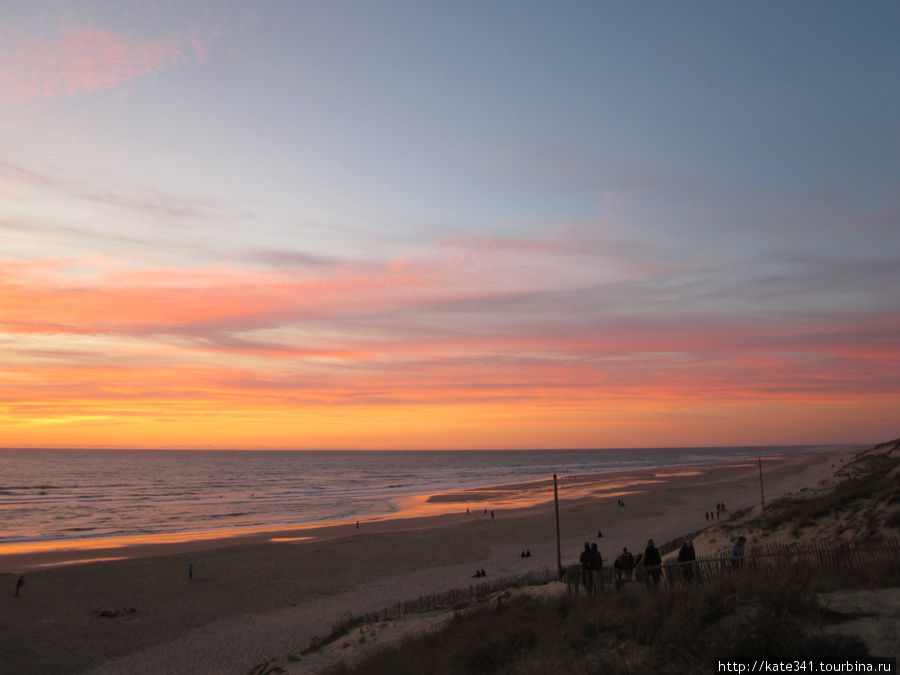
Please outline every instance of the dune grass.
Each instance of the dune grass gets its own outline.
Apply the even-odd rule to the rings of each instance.
[[[341,665],[328,672],[337,675],[368,673],[433,674],[644,673],[714,672],[715,660],[768,660],[853,659],[868,656],[864,645],[856,638],[825,635],[821,629],[837,617],[817,605],[816,592],[838,588],[900,586],[900,573],[895,561],[873,566],[867,574],[849,579],[843,575],[809,575],[800,570],[788,576],[740,570],[702,585],[669,589],[639,589],[591,598],[576,597],[547,600],[502,594],[480,609],[461,612],[440,632],[410,638],[398,645],[375,654],[352,667]]]
[[[810,497],[801,496],[784,498],[772,504],[759,520],[764,530],[770,531],[789,523],[793,528],[794,534],[798,535],[803,528],[814,527],[819,519],[839,513],[848,514],[852,520],[859,521],[859,536],[866,539],[877,539],[884,535],[885,527],[896,528],[900,519],[897,505],[900,504],[900,457],[893,455],[862,455],[844,469],[845,477],[827,492]]]
[[[809,579],[740,572],[691,588],[622,593],[594,598],[562,598],[552,601],[502,595],[480,610],[459,614],[442,630],[433,634],[416,636],[374,655],[352,668],[342,665],[329,672],[333,675],[368,673],[468,675],[478,673],[540,674],[549,673],[666,673],[711,672],[716,659],[749,660],[762,658],[790,660],[855,658],[868,656],[864,645],[854,638],[824,637],[819,628],[835,618],[817,606],[815,591],[841,584],[818,581],[815,589]],[[882,584],[895,585],[900,582],[895,568],[892,575],[883,574],[889,570],[873,571]]]

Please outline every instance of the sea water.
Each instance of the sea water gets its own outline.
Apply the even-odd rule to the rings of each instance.
[[[649,468],[700,465],[818,451],[826,447],[791,447],[520,451],[268,451],[0,449],[0,554],[4,545],[37,542],[77,543],[78,539],[135,536],[153,537],[183,533],[299,526],[405,515],[402,509],[411,496],[543,480],[549,477],[638,471]],[[458,512],[460,504],[446,503],[432,508]]]

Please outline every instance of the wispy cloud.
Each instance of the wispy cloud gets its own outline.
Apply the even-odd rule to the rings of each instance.
[[[250,395],[307,405],[320,401],[344,404],[457,404],[468,401],[566,401],[575,402],[708,399],[769,400],[796,397],[817,400],[854,395],[897,396],[900,355],[896,341],[900,315],[878,307],[801,315],[761,304],[755,311],[710,313],[709,307],[726,305],[724,296],[711,304],[708,288],[652,278],[583,286],[581,276],[535,276],[527,252],[534,251],[563,265],[573,251],[536,242],[480,240],[437,244],[434,257],[299,268],[252,269],[228,267],[132,269],[108,259],[7,261],[0,268],[1,329],[9,336],[37,337],[64,345],[73,340],[114,340],[100,349],[111,361],[116,353],[132,356],[136,364],[125,367],[131,397],[166,388],[167,396],[223,398]],[[66,347],[55,360],[50,349],[39,358],[19,343],[16,350],[24,378],[37,358],[42,365],[30,373],[42,383],[41,367],[73,369],[90,379],[97,360],[81,361]],[[517,272],[503,262],[511,249],[525,265]],[[187,375],[196,387],[179,384],[170,392],[159,378],[182,382]],[[816,269],[806,271],[809,283],[823,283]],[[881,279],[887,268],[875,264],[872,279]],[[169,373],[144,378],[144,369]],[[802,275],[788,283],[798,292]]]
[[[195,197],[190,199],[165,192],[157,188],[140,188],[114,189],[107,186],[101,189],[62,171],[39,170],[9,158],[1,158],[0,163],[0,177],[5,177],[8,182],[8,189],[13,190],[16,184],[25,185],[44,190],[58,198],[62,196],[143,215],[166,223],[177,222],[185,219],[210,220],[222,217],[222,208]]]
[[[230,238],[227,233],[233,228],[242,231],[250,224],[258,224],[261,216],[237,201],[171,193],[154,186],[106,184],[102,187],[76,172],[66,171],[49,163],[37,167],[10,157],[0,157],[0,194],[6,193],[17,209],[0,215],[0,232],[8,235],[7,252],[26,256],[50,253],[63,256],[88,250],[104,250],[112,254],[121,251],[123,255],[142,257],[168,257],[175,251],[183,251],[182,257],[203,260],[247,260],[253,265],[270,258],[274,266],[278,266],[277,253],[261,245]],[[305,255],[307,265],[319,264],[315,254],[283,249],[278,253],[299,263]]]

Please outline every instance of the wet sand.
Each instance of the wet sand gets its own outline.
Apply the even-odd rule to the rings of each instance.
[[[323,636],[340,620],[426,594],[471,585],[473,570],[484,568],[491,579],[556,566],[556,535],[551,480],[537,483],[412,499],[403,513],[420,513],[423,504],[455,511],[446,515],[387,519],[320,527],[242,534],[224,538],[150,545],[144,544],[80,551],[40,551],[0,557],[0,659],[7,672],[48,673],[245,673],[265,659],[299,657],[314,636]],[[649,537],[660,543],[708,525],[703,515],[721,501],[732,510],[760,503],[760,487],[756,463],[568,478],[559,482],[562,564],[575,562],[584,541],[596,541],[607,562],[624,546],[640,551]],[[834,472],[834,465],[855,453],[848,450],[763,460],[766,501],[815,483]],[[134,608],[138,613],[117,618],[97,617],[96,610]],[[13,597],[17,577],[24,572],[26,581],[20,597]],[[522,501],[515,496],[527,495],[525,508],[508,508]],[[528,548],[531,558],[519,555]]]

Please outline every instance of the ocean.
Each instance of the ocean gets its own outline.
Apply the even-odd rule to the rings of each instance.
[[[555,472],[559,477],[728,462],[826,450],[824,446],[792,446],[788,447],[522,451],[263,451],[0,449],[0,554],[22,549],[23,544],[42,542],[44,547],[74,547],[80,540],[140,536],[144,541],[211,532],[264,529],[345,522],[403,515],[416,498],[474,488],[524,483],[551,478]],[[457,511],[466,507],[455,502],[430,503],[430,513]]]

